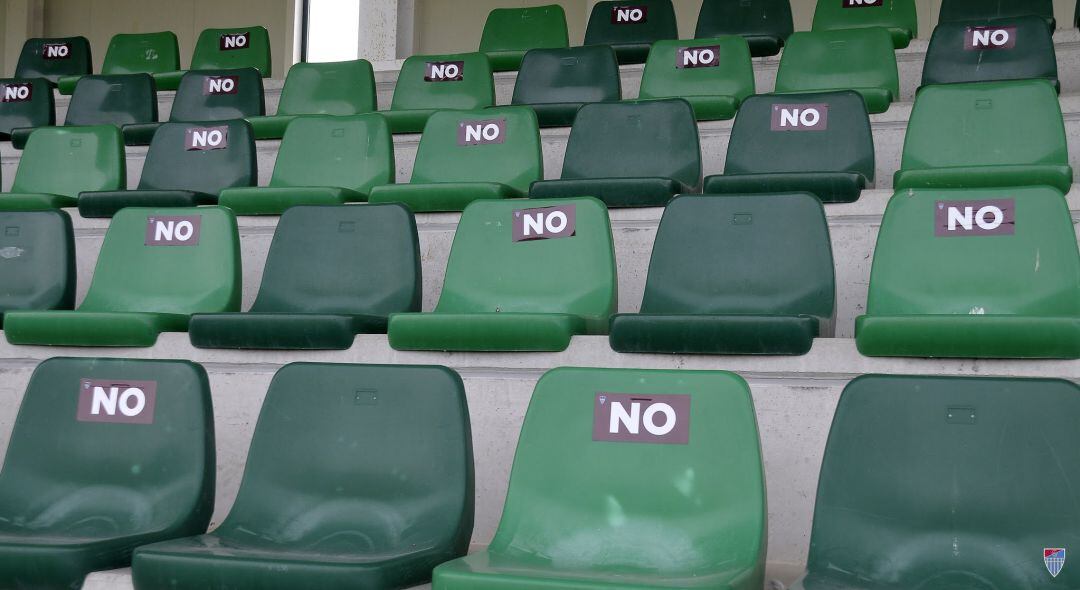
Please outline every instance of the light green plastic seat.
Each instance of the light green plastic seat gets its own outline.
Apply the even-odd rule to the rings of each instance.
[[[76,261],[75,242],[71,217],[63,210],[0,212],[0,282],[3,286],[0,296],[0,313],[16,310],[70,309],[74,306],[76,282]]]
[[[344,116],[368,113],[377,110],[375,83],[372,65],[366,60],[360,59],[351,61],[320,63],[297,63],[290,68],[282,88],[276,115],[246,117],[254,130],[256,139],[280,139],[291,121],[302,115],[329,115]]]
[[[733,36],[689,41],[660,41],[653,45],[644,69],[639,95],[641,99],[682,98],[690,102],[698,121],[732,119],[744,99],[755,93],[755,81],[749,48],[744,38]]]
[[[1055,13],[1053,0],[941,0],[939,15],[939,23],[952,22],[966,22],[971,23],[996,18],[1035,15],[1045,20],[1052,34],[1056,25]]]
[[[72,75],[82,76],[92,73],[92,58],[89,40],[81,35],[72,37],[42,38],[30,38],[25,41],[19,56],[14,75],[15,78],[45,78],[53,87],[61,77]]]
[[[0,194],[0,211],[41,210],[76,206],[78,194],[84,191],[101,191],[124,190],[127,186],[125,154],[122,135],[118,127],[110,125],[80,127],[51,127],[39,128],[32,133],[22,154],[11,192]]]
[[[565,48],[569,46],[569,42],[565,12],[561,5],[554,4],[542,6],[515,8],[496,8],[488,14],[480,42],[479,51],[487,55],[494,71],[516,71],[527,51],[538,48]]]
[[[602,0],[593,5],[587,26],[583,45],[609,45],[615,50],[620,64],[635,64],[645,62],[652,44],[661,40],[678,39],[679,35],[672,0],[635,0],[628,2],[617,0]]]
[[[918,27],[916,0],[818,0],[813,19],[812,30],[819,31],[873,27],[885,28],[890,34],[896,49],[907,48],[912,38],[917,37]]]
[[[180,69],[179,49],[176,34],[170,31],[152,33],[118,34],[112,37],[106,52],[101,71],[101,75],[149,74],[154,75],[174,72]],[[68,95],[73,93],[80,76],[65,76],[60,78],[57,84],[61,94]],[[158,90],[166,90],[157,86]]]
[[[130,208],[119,211],[112,220],[105,236],[89,290],[82,304],[75,311],[11,312],[5,317],[4,331],[9,343],[16,344],[83,346],[153,346],[161,332],[184,332],[192,314],[240,310],[241,270],[239,240],[235,216],[230,210],[220,207],[199,208],[156,209]]]
[[[397,350],[530,351],[558,351],[566,348],[574,334],[605,334],[609,316],[618,308],[615,263],[609,219],[603,203],[590,197],[573,199],[530,201],[483,200],[473,202],[462,213],[449,257],[442,293],[434,312],[421,314],[398,314],[390,317],[388,342]]]
[[[393,133],[421,133],[429,117],[439,110],[473,110],[493,106],[495,102],[493,74],[487,56],[482,53],[464,53],[445,55],[418,55],[407,58],[401,67],[396,84],[390,110],[379,112],[387,117]]]
[[[271,48],[267,29],[261,26],[241,26],[228,28],[211,28],[203,30],[198,37],[190,64],[189,70],[208,70],[254,68],[258,70],[263,78],[270,78],[272,73]],[[177,71],[156,73],[154,77],[159,90],[176,90],[185,71],[177,69]],[[241,42],[242,36],[246,41]]]
[[[1057,93],[1051,82],[1044,80],[1026,80],[926,86],[919,94],[911,113],[905,140],[901,165],[894,178],[895,188],[963,188],[1050,185],[1067,194],[1071,189],[1073,174],[1069,161],[1065,128]]]
[[[761,590],[764,586],[767,511],[761,452],[753,402],[746,381],[732,373],[717,371],[671,371],[628,369],[556,368],[541,377],[531,397],[518,442],[505,503],[497,532],[487,549],[435,568],[433,590],[570,590],[692,588],[723,590]],[[638,429],[639,437],[630,436],[628,422]],[[612,421],[620,441],[611,441]]]
[[[897,191],[885,212],[874,256],[865,315],[855,321],[858,350],[869,356],[1000,358],[1080,358],[1080,255],[1069,209],[1060,191],[1042,186],[999,189],[910,189]]]
[[[855,90],[862,95],[871,114],[886,112],[893,101],[899,98],[899,78],[895,53],[890,35],[883,28],[874,28],[793,33],[788,39],[778,70],[775,88],[776,93],[796,93],[847,90]]]
[[[331,205],[366,201],[372,188],[395,181],[394,147],[388,124],[380,114],[367,114],[350,116],[303,116],[290,123],[280,146],[269,187],[242,186],[226,188],[220,192],[218,202],[241,215],[279,215],[290,207],[298,205]]]
[[[425,127],[416,156],[410,184],[384,184],[371,189],[370,202],[403,202],[416,212],[444,211],[459,211],[475,200],[523,197],[527,195],[530,184],[543,177],[543,162],[538,125],[534,111],[525,107],[499,107],[476,111],[443,111],[432,116]],[[485,132],[492,138],[486,139]]]

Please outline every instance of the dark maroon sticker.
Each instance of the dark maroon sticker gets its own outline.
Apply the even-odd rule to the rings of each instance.
[[[512,229],[513,242],[562,238],[570,237],[576,235],[576,205],[571,204],[559,206],[513,210]]]
[[[885,0],[842,0],[842,8],[854,8],[877,7],[883,6]]]
[[[688,444],[690,431],[690,396],[685,394],[657,395],[620,394],[601,392],[596,394],[594,402],[593,440],[597,441],[663,444]]]
[[[66,59],[71,58],[71,45],[65,42],[63,43],[45,43],[42,47],[42,57],[47,60]]]
[[[33,92],[33,83],[5,83],[0,85],[0,102],[8,103],[9,102],[22,102],[31,100]]]
[[[678,48],[676,55],[676,68],[680,69],[685,68],[714,67],[719,65],[719,45],[711,45],[713,46],[683,47]]]
[[[154,420],[154,413],[156,402],[156,389],[157,385],[155,381],[142,381],[81,379],[78,393],[77,420],[84,422],[103,422],[137,424],[152,424]]]
[[[989,199],[987,200],[971,200],[937,201],[935,205],[935,236],[940,237],[1003,235],[1015,235],[1015,199]]]
[[[232,50],[236,50],[248,48],[250,41],[250,32],[236,32],[223,34],[219,37],[219,50],[223,51]]]
[[[964,49],[968,51],[975,51],[1001,49],[1011,49],[1015,47],[1017,26],[1002,26],[1000,27],[967,27],[965,34],[965,44]]]
[[[179,216],[163,216],[153,215],[147,217],[147,226],[144,244],[148,246],[194,246],[199,243],[201,228],[201,215]]]
[[[446,62],[427,62],[425,68],[425,76],[424,80],[428,82],[442,82],[463,81],[464,61],[448,61]]]
[[[185,134],[185,149],[188,151],[199,150],[214,150],[227,148],[228,144],[228,125],[223,126],[205,127],[194,127],[186,129]]]
[[[648,6],[644,5],[614,5],[611,10],[611,24],[621,25],[624,24],[639,24],[647,22],[648,14]]]
[[[827,130],[829,105],[825,103],[803,104],[787,104],[779,103],[773,105],[771,119],[771,131],[822,131]]]
[[[501,144],[505,143],[506,127],[506,118],[474,120],[460,121],[457,136],[457,142],[459,146],[468,146],[490,144]]]
[[[204,77],[203,90],[203,95],[237,94],[238,90],[239,75],[227,75],[225,76],[208,76]]]

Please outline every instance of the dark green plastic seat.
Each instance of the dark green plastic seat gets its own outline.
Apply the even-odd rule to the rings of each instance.
[[[0,476],[0,577],[7,588],[62,589],[81,588],[87,573],[128,566],[134,547],[205,532],[214,505],[215,455],[213,414],[208,378],[202,366],[183,360],[144,360],[105,358],[54,358],[39,363],[25,391]]]
[[[535,110],[540,127],[571,126],[578,111],[586,103],[619,101],[621,97],[621,82],[618,63],[613,50],[607,46],[588,46],[560,49],[536,49],[528,52],[521,63],[510,104],[528,106]]]
[[[476,111],[443,111],[432,116],[424,130],[416,156],[410,184],[384,184],[371,189],[370,202],[403,202],[416,212],[444,211],[459,211],[475,200],[525,197],[532,182],[543,178],[543,163],[539,130],[534,112],[524,107],[499,107]],[[482,133],[491,133],[492,139],[484,139]],[[466,139],[466,132],[475,133]]]
[[[272,73],[271,48],[267,29],[261,26],[243,26],[227,28],[212,28],[203,30],[198,37],[190,64],[190,70],[214,70],[255,68],[263,78],[270,78]],[[178,88],[185,71],[177,69],[177,71],[156,73],[154,77],[159,90],[173,90]],[[247,39],[241,43],[240,38]]]
[[[0,283],[4,286],[0,296],[0,313],[16,310],[72,309],[75,301],[76,273],[75,245],[71,219],[65,211],[37,211],[33,212],[0,212]]]
[[[40,78],[21,79],[15,78],[0,79],[0,100],[0,113],[0,139],[10,139],[13,129],[42,127],[55,125],[55,99],[47,80]]]
[[[794,30],[791,8],[789,0],[742,0],[735,2],[728,0],[703,0],[698,17],[695,38],[700,39],[714,38],[727,35],[739,35],[747,40],[752,56],[756,57],[771,56],[779,53],[787,38]]]
[[[915,0],[817,0],[812,27],[813,31],[821,31],[875,27],[884,28],[890,33],[895,49],[907,48],[912,38],[917,37],[918,27],[916,4]]]
[[[675,199],[666,207],[656,238],[640,313],[615,315],[611,322],[609,342],[617,352],[715,354],[806,354],[817,336],[830,336],[835,312],[835,281],[829,232],[821,202],[808,192],[771,195],[719,196],[683,196]]]
[[[192,314],[239,311],[241,289],[239,240],[235,216],[226,208],[159,209],[127,208],[115,215],[105,236],[89,290],[82,304],[74,311],[10,311],[4,319],[4,331],[9,342],[15,344],[82,346],[153,346],[161,332],[184,332]],[[153,243],[152,238],[171,238],[173,243]]]
[[[21,156],[10,193],[0,193],[0,211],[18,211],[52,209],[75,206],[79,194],[84,191],[112,191],[125,189],[127,185],[125,152],[121,132],[115,125],[84,127],[51,127],[39,128],[32,133]]]
[[[52,86],[63,76],[74,75],[86,75],[92,73],[92,61],[90,43],[84,36],[49,38],[31,38],[26,40],[19,56],[14,76],[16,78],[46,78]]]
[[[644,63],[653,42],[679,38],[674,8],[671,0],[635,0],[631,3],[614,0],[603,0],[593,6],[584,37],[584,45],[609,45],[615,50],[620,64]]]
[[[990,378],[868,375],[857,378],[846,387],[838,404],[822,462],[806,576],[792,590],[1006,589],[1011,588],[1058,590],[1080,587],[1080,571],[1071,561],[1080,515],[1071,509],[1080,475],[1080,442],[1075,425],[1080,417],[1080,391],[1075,383],[1056,379]],[[1058,547],[1070,557],[1054,578],[1044,557]]]
[[[1033,15],[1043,18],[1047,23],[1052,33],[1056,25],[1054,14],[1053,0],[942,0],[939,13],[939,23],[952,22],[966,22],[971,23],[989,19]]]
[[[351,61],[320,63],[297,63],[290,68],[282,88],[276,115],[246,117],[253,127],[256,139],[280,139],[290,122],[303,115],[327,115],[344,116],[368,113],[377,110],[375,83],[372,65],[365,59]]]
[[[402,64],[395,88],[390,110],[379,112],[388,118],[393,133],[421,133],[429,117],[438,110],[473,110],[495,105],[494,84],[491,66],[486,55],[482,53],[464,53],[448,55],[419,55],[410,57]],[[436,75],[429,80],[429,68]],[[451,75],[456,72],[456,78]]]
[[[399,350],[528,351],[564,351],[574,334],[605,334],[609,317],[617,308],[615,263],[609,219],[604,205],[593,197],[563,200],[533,201],[482,200],[471,203],[462,214],[449,257],[441,297],[433,313],[392,315],[389,324],[389,344]],[[538,221],[548,229],[539,235],[531,224],[529,232],[515,236],[515,229],[527,221]]]
[[[928,47],[922,80],[922,85],[1029,79],[1047,79],[1059,90],[1058,71],[1053,38],[1040,17],[1031,15],[989,20],[976,26],[969,23],[942,23],[936,27]]]
[[[754,73],[748,46],[742,37],[728,36],[720,38],[685,41],[661,41],[654,44],[644,69],[639,95],[640,99],[682,98],[690,102],[697,120],[721,120],[733,118],[742,101],[755,93]]]
[[[857,201],[863,189],[873,185],[875,177],[875,155],[872,132],[864,101],[854,90],[824,93],[752,96],[744,102],[732,128],[723,175],[708,176],[705,180],[703,192],[707,194],[733,194],[808,191],[826,203],[844,203]]]
[[[269,187],[245,186],[226,188],[220,192],[218,202],[241,215],[280,215],[290,207],[298,205],[332,205],[366,201],[372,188],[395,181],[394,152],[392,138],[387,122],[381,115],[369,113],[365,115],[343,116],[304,116],[290,123],[280,145]]]
[[[143,547],[136,550],[133,562],[133,583],[138,590],[169,588],[176,590],[276,590],[366,588],[406,588],[428,581],[435,565],[465,554],[473,527],[474,479],[469,415],[462,380],[453,370],[439,366],[292,363],[277,371],[262,406],[237,498],[228,516],[212,533]]]
[[[237,120],[200,123],[165,123],[157,132],[146,154],[144,165],[137,189],[89,190],[78,193],[77,207],[83,217],[110,217],[123,207],[187,207],[216,204],[221,190],[233,187],[252,187],[257,183],[257,168],[255,148],[250,125],[244,120]],[[207,149],[186,149],[186,136],[190,134],[219,132],[225,127],[224,147]]]
[[[265,112],[263,81],[257,70],[250,68],[231,70],[203,70],[186,72],[181,80],[172,105],[169,118],[169,122],[199,122],[222,121],[264,116]],[[149,145],[163,122],[127,124],[123,128],[126,145]],[[219,84],[214,90],[210,90],[212,84]]]
[[[491,11],[487,17],[478,51],[487,55],[494,71],[517,71],[526,52],[538,48],[565,48],[569,46],[566,16],[563,7],[557,4],[543,6],[515,8],[498,8]]]
[[[1044,80],[1029,80],[928,86],[920,91],[910,115],[900,168],[895,175],[894,185],[897,189],[916,188],[960,188],[1049,185],[1066,194],[1071,189],[1073,174],[1069,161],[1065,130],[1058,96],[1052,84]]]
[[[598,197],[609,207],[631,207],[664,206],[675,194],[699,192],[701,184],[701,157],[698,133],[693,111],[688,102],[681,99],[589,104],[581,108],[568,138],[561,179],[534,182],[530,190],[530,198],[559,198],[586,195]]]
[[[778,70],[775,88],[777,93],[799,93],[844,90],[855,90],[862,95],[871,114],[886,112],[893,101],[899,98],[899,80],[895,53],[890,36],[883,28],[869,28],[795,33],[789,37]]]
[[[670,371],[627,369],[556,368],[542,376],[533,392],[521,431],[499,528],[487,549],[435,568],[433,590],[575,589],[611,589],[704,588],[734,590],[760,590],[764,585],[766,530],[766,501],[759,437],[749,386],[737,374],[719,371]],[[620,443],[596,438],[610,433],[605,407],[618,403],[624,412],[639,416],[639,439]],[[688,427],[688,443],[669,439],[668,444],[656,443],[645,427],[663,425],[668,418],[676,420],[670,438]],[[615,422],[619,435],[628,436],[627,420]]]
[[[399,204],[365,206],[304,206],[291,208],[282,215],[269,251],[258,296],[248,313],[198,314],[191,318],[189,333],[192,344],[201,348],[273,349],[349,349],[356,334],[385,333],[388,315],[392,313],[420,311],[421,291],[421,271],[417,232],[412,213]]]
[[[1022,187],[1005,189],[909,189],[896,192],[886,211],[875,251],[865,315],[856,319],[856,335],[859,352],[869,356],[992,358],[1080,358],[1080,256],[1069,210],[1061,193],[1051,187]]]
[[[153,75],[174,72],[180,69],[179,51],[176,35],[170,31],[152,33],[118,34],[112,37],[106,52],[101,71],[102,75],[149,74]],[[61,94],[71,94],[75,89],[80,76],[66,76],[59,79],[58,88]],[[175,90],[175,86],[171,88],[154,87],[159,90]]]

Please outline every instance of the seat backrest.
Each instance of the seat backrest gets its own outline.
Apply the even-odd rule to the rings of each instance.
[[[656,236],[641,309],[641,313],[806,315],[827,321],[834,317],[835,287],[833,260],[829,232],[822,205],[815,196],[805,193],[734,196],[680,196],[667,205]]]
[[[658,177],[676,179],[692,189],[701,185],[701,157],[697,127],[692,107],[682,98],[652,101],[587,104],[579,110],[568,140],[562,172],[562,179]]]
[[[776,93],[804,92],[845,89],[881,88],[890,90],[894,99],[899,96],[899,80],[895,52],[891,37],[885,29],[873,27],[869,28],[806,32],[796,32],[789,37],[777,72]]]
[[[0,284],[5,285],[0,295],[0,312],[19,310],[71,309],[74,305],[76,281],[76,261],[72,221],[66,212],[58,210],[27,212],[0,212]]]
[[[113,75],[144,73],[165,73],[180,70],[179,48],[176,34],[170,31],[152,33],[126,34],[116,34],[111,39],[106,52],[102,68],[102,74]]]
[[[325,186],[346,188],[367,193],[372,187],[395,182],[395,169],[392,136],[386,119],[380,115],[370,113],[350,116],[304,116],[290,122],[284,134],[270,183],[271,187]]]
[[[614,51],[608,46],[586,46],[560,49],[534,49],[525,54],[520,67],[512,98],[512,104],[579,103],[617,101],[621,99],[621,82],[618,63]]]
[[[1028,80],[927,86],[919,92],[912,110],[905,139],[901,170],[914,170],[952,167],[1043,164],[1065,165],[1069,163],[1065,129],[1058,96],[1052,84],[1044,80]]]
[[[1065,564],[1055,579],[1048,571],[1046,549],[1066,546],[1080,528],[1080,514],[1070,509],[1080,480],[1080,438],[1076,425],[1080,417],[1080,388],[1072,382],[1055,379],[1036,379],[865,375],[849,382],[839,401],[823,458],[807,567],[812,572],[844,572],[861,586],[892,585],[909,588],[962,588],[981,590],[1009,588],[1072,588],[1080,585],[1080,569]],[[882,546],[903,559],[883,559]]]
[[[239,240],[235,216],[231,210],[217,206],[194,208],[125,208],[115,214],[106,233],[90,287],[80,311],[141,312],[185,314],[238,311],[241,291]]]
[[[462,214],[448,260],[443,288],[436,311],[451,313],[564,313],[585,317],[587,322],[601,325],[616,308],[617,290],[610,222],[604,204],[593,198],[575,198],[525,201],[479,200],[468,205]]]
[[[269,250],[260,289],[251,312],[284,312],[366,314],[383,316],[398,312],[419,311],[422,292],[420,258],[416,225],[411,211],[401,204],[390,203],[362,206],[301,206],[289,208],[281,217]]]
[[[569,44],[566,16],[563,7],[557,4],[541,6],[516,8],[496,8],[489,13],[483,31],[479,48],[479,52],[489,52],[525,50],[540,48],[566,48]]]
[[[154,81],[150,74],[136,74],[85,76],[79,79],[70,100],[65,120],[65,125],[100,125],[107,124],[119,126],[135,123],[148,123],[158,121],[158,106]]]
[[[271,48],[267,29],[261,26],[248,26],[216,29],[206,29],[201,32],[195,47],[189,69],[196,70],[232,69],[253,67],[266,79],[272,76]]]
[[[26,40],[21,51],[15,71],[14,78],[45,78],[54,83],[62,76],[91,74],[92,70],[92,63],[90,43],[84,36],[57,38],[31,38]]]
[[[469,414],[462,379],[447,367],[431,366],[292,363],[279,370],[269,386],[254,433],[236,502],[217,532],[218,536],[250,538],[253,526],[267,535],[307,548],[317,546],[320,553],[334,555],[396,555],[423,550],[430,553],[431,567],[466,551],[472,529],[474,484]]]
[[[40,128],[32,132],[23,151],[13,183],[12,193],[43,193],[77,197],[81,191],[95,191],[124,190],[127,186],[125,151],[121,132],[115,125],[80,127],[50,127]]]
[[[181,78],[170,113],[170,121],[220,121],[265,115],[263,82],[257,70],[250,68],[231,70],[212,70],[188,71]]]
[[[583,45],[599,45],[650,44],[656,41],[679,38],[674,8],[671,0],[635,0],[631,3],[614,0],[602,0],[593,6],[587,26]]]
[[[703,0],[699,13],[695,35],[696,39],[714,38],[724,35],[738,35],[746,37],[769,36],[785,39],[794,31],[790,0],[742,0],[735,2],[728,0]]]
[[[277,115],[317,114],[338,115],[350,115],[366,113],[377,110],[375,83],[372,65],[367,60],[359,59],[350,61],[319,63],[297,63],[290,68],[281,91]]]
[[[0,136],[8,136],[13,129],[46,126],[55,125],[55,103],[54,94],[49,86],[48,81],[42,78],[9,78],[0,80]]]
[[[1035,15],[1044,19],[1050,26],[1052,32],[1055,27],[1055,22],[1053,0],[997,0],[990,2],[983,0],[942,0],[939,12],[939,23],[952,22],[964,22],[972,24],[989,19],[1030,15]]]
[[[186,190],[218,195],[224,188],[254,186],[257,182],[257,166],[253,131],[249,123],[243,120],[196,123],[166,123],[156,131],[147,152],[138,189],[155,190]]]
[[[542,376],[533,392],[518,441],[503,514],[489,551],[495,555],[511,553],[516,563],[536,562],[548,567],[554,562],[570,570],[653,574],[666,571],[685,579],[698,575],[763,567],[766,512],[762,459],[753,403],[747,383],[736,374],[719,371],[671,371],[628,369],[555,368]]]
[[[886,210],[875,251],[867,305],[867,315],[980,314],[997,315],[1080,316],[1080,256],[1069,210],[1060,192],[1047,186],[1000,189],[904,190],[892,198]]]
[[[419,55],[410,57],[402,64],[392,100],[392,110],[433,109],[475,109],[493,106],[495,102],[492,70],[487,56],[481,53],[464,53],[448,55]]]
[[[527,107],[498,107],[475,111],[443,111],[435,113],[426,124],[416,156],[411,183],[464,182],[495,182],[511,186],[526,193],[532,183],[543,178],[543,162],[538,124],[535,113]]]
[[[740,108],[731,132],[724,174],[784,173],[791,172],[852,172],[862,174],[869,182],[875,178],[875,154],[871,127],[865,104],[860,95],[853,91],[779,95],[759,95],[748,98]]]
[[[214,424],[210,390],[206,372],[200,365],[185,360],[144,360],[109,358],[58,358],[42,361],[34,371],[20,405],[0,477],[0,517],[9,522],[23,522],[38,535],[77,536],[90,539],[169,531],[178,536],[205,532],[213,507],[215,472]]]
[[[743,38],[735,36],[726,36],[721,38],[699,39],[691,41],[659,41],[654,44],[645,65],[639,94],[640,98],[711,96],[733,96],[738,102],[755,93],[755,82],[749,47]]]
[[[1040,17],[1030,15],[989,20],[977,25],[966,23],[942,23],[936,27],[928,47],[922,78],[922,85],[949,83],[1041,78],[1057,81],[1058,71],[1052,35]]]
[[[918,31],[917,13],[915,0],[817,0],[812,26],[815,31],[859,28],[868,27],[880,27],[902,29],[910,32],[913,37]]]

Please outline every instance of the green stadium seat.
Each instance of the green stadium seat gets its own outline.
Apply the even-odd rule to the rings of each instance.
[[[31,38],[26,40],[19,56],[14,76],[16,78],[46,78],[53,87],[61,77],[71,75],[84,75],[92,73],[92,63],[90,43],[84,36],[57,38]]]
[[[1047,22],[1051,32],[1055,29],[1056,24],[1054,13],[1053,0],[997,0],[990,2],[983,0],[942,0],[939,13],[939,23],[952,22],[965,22],[969,24],[990,19],[1032,15],[1040,16]]]
[[[190,70],[218,70],[255,68],[263,78],[270,78],[272,74],[271,49],[268,30],[261,26],[206,29],[201,32],[197,40],[190,64]],[[161,72],[154,75],[159,90],[170,90],[178,88],[185,71],[178,70],[173,72]]]
[[[377,110],[375,83],[372,65],[366,60],[320,63],[297,63],[290,68],[282,88],[276,116],[250,116],[246,119],[252,124],[256,139],[280,139],[291,121],[302,115],[326,115],[345,116],[369,113]]]
[[[161,332],[186,331],[191,314],[239,311],[241,289],[239,240],[235,216],[229,209],[218,207],[159,209],[127,208],[115,215],[105,236],[89,290],[82,304],[76,311],[14,311],[5,316],[4,331],[11,344],[152,347]]]
[[[530,190],[530,198],[557,198],[587,195],[597,197],[610,207],[633,207],[664,206],[675,194],[701,192],[701,158],[698,134],[693,111],[688,102],[681,99],[615,103],[594,103],[582,107],[568,138],[561,179],[534,182]]]
[[[18,211],[52,209],[75,206],[80,192],[89,191],[123,190],[127,185],[125,151],[119,128],[109,125],[84,127],[42,127],[32,133],[21,156],[11,192],[0,194],[0,211]]]
[[[257,183],[257,166],[254,142],[250,126],[245,120],[236,120],[202,123],[166,123],[158,130],[146,154],[144,165],[137,189],[88,190],[79,193],[77,204],[82,217],[110,217],[123,207],[187,207],[216,204],[221,190],[232,187],[251,187]]]
[[[113,36],[107,49],[101,71],[102,75],[150,74],[155,75],[175,72],[180,69],[179,49],[176,35],[170,31],[152,33],[128,34],[118,34]],[[67,95],[73,93],[80,76],[62,76],[58,82],[58,88],[61,94]],[[159,83],[154,87],[158,90],[175,90],[175,86],[163,89]]]
[[[454,371],[442,366],[372,365],[292,363],[277,372],[267,392],[251,444],[238,495],[226,519],[212,533],[137,548],[133,561],[133,580],[135,589],[209,590],[244,589],[277,590],[371,588],[406,588],[428,581],[436,565],[466,553],[473,526],[473,462],[469,415],[462,380]]]
[[[517,71],[526,52],[538,48],[567,48],[569,44],[566,16],[563,7],[557,4],[543,6],[514,8],[496,8],[489,13],[480,42],[479,51],[487,55],[494,71]]]
[[[55,125],[55,99],[47,80],[40,78],[21,79],[9,78],[0,80],[0,139],[9,140],[13,129],[51,126]]]
[[[564,351],[574,334],[601,334],[607,331],[608,318],[617,308],[616,268],[609,220],[605,206],[593,197],[562,200],[534,201],[479,200],[471,203],[462,214],[448,261],[441,297],[433,313],[392,315],[389,324],[389,344],[397,350],[528,351]]]
[[[0,212],[0,284],[5,285],[0,295],[0,313],[16,310],[37,310],[72,309],[75,300],[76,272],[75,248],[72,221],[65,211],[37,211],[33,212]]]
[[[679,39],[674,7],[671,0],[635,0],[629,4],[616,0],[603,0],[593,6],[587,26],[583,45],[610,45],[616,52],[620,64],[636,64],[645,62],[652,44],[657,41]]]
[[[385,333],[389,313],[420,311],[421,289],[421,271],[417,232],[412,213],[399,204],[366,206],[303,206],[291,208],[282,215],[267,257],[260,290],[250,311],[246,313],[196,314],[190,319],[189,334],[192,344],[200,348],[268,349],[349,349],[356,334]]]
[[[493,106],[495,102],[493,74],[488,59],[483,53],[465,53],[448,55],[419,55],[408,58],[403,63],[397,80],[390,110],[379,112],[387,117],[393,133],[421,133],[430,115],[439,110],[472,110]]]
[[[760,590],[764,584],[767,509],[759,438],[751,392],[745,381],[733,373],[718,371],[558,368],[546,373],[535,386],[521,431],[500,525],[487,549],[435,568],[433,590],[580,589],[712,588],[730,590]]]
[[[873,185],[875,177],[875,153],[871,126],[863,99],[854,90],[822,93],[752,96],[744,102],[732,128],[723,175],[708,176],[705,180],[703,192],[707,194],[734,194],[808,191],[826,203],[846,203],[858,200],[862,190]]]
[[[868,356],[983,358],[1080,358],[1080,256],[1069,209],[1061,193],[1049,186],[996,189],[910,189],[898,191],[886,209],[874,256],[865,316],[856,319],[857,349]]]
[[[1057,379],[1037,379],[866,375],[851,381],[840,398],[822,462],[806,574],[791,590],[918,588],[929,589],[1080,588],[1080,570],[1068,561],[1060,571],[1047,558],[1076,537],[1080,516],[1066,507],[1075,500],[1074,485],[1080,475],[1080,442],[1075,425],[1080,417],[1080,391],[1075,383]]]
[[[821,202],[809,193],[788,193],[771,195],[719,196],[683,196],[675,199],[666,207],[655,241],[640,313],[612,316],[609,341],[614,351],[636,353],[743,354],[804,354],[810,351],[815,336],[830,336],[835,312],[835,283],[829,231]]]
[[[695,38],[700,39],[714,38],[727,35],[739,35],[747,40],[752,56],[757,57],[772,56],[779,53],[786,40],[794,30],[791,8],[789,0],[742,0],[735,2],[728,0],[703,0],[698,17]]]
[[[618,63],[613,50],[607,46],[588,46],[560,49],[536,49],[528,52],[522,62],[515,83],[511,104],[528,106],[535,110],[540,127],[571,126],[580,107],[586,103],[619,101],[621,97],[621,81]]]
[[[858,29],[795,33],[789,37],[779,65],[775,87],[776,93],[798,93],[843,90],[855,90],[862,95],[871,114],[886,112],[891,103],[899,97],[899,81],[895,51],[888,33],[879,27]]]
[[[430,118],[421,137],[410,184],[384,184],[371,189],[370,202],[403,202],[416,212],[459,211],[476,199],[501,199],[527,196],[531,183],[543,177],[543,162],[539,130],[534,113],[528,108],[511,106],[472,111],[445,111],[437,113]]]
[[[370,113],[351,116],[303,116],[290,123],[281,142],[270,183],[268,187],[240,186],[221,190],[218,202],[240,215],[280,215],[290,207],[298,205],[334,205],[367,200],[369,193],[374,187],[395,181],[394,148],[388,124],[382,116]]]
[[[128,566],[134,547],[204,532],[210,520],[214,502],[215,460],[213,412],[207,374],[201,366],[184,360],[143,360],[108,358],[52,358],[36,366],[18,411],[0,478],[0,578],[9,589],[81,588],[85,577],[92,572]]]
[[[639,99],[684,98],[690,103],[698,120],[721,120],[733,118],[742,101],[755,93],[754,73],[748,46],[742,37],[728,36],[719,38],[688,41],[659,41],[654,44],[644,68],[639,95]]]
[[[1047,79],[1059,90],[1058,71],[1053,38],[1042,18],[1030,15],[983,21],[978,27],[967,23],[942,23],[936,27],[928,47],[922,78],[922,85],[1029,79]]]
[[[895,49],[907,48],[912,38],[917,37],[918,27],[916,0],[817,0],[812,27],[813,31],[823,31],[872,27],[884,28],[890,33]]]
[[[922,89],[916,100],[909,119],[900,169],[895,173],[895,188],[960,188],[1049,185],[1066,194],[1071,189],[1073,174],[1069,162],[1065,130],[1058,96],[1052,84],[1044,80],[1029,80],[928,86]]]
[[[172,104],[169,122],[200,122],[223,121],[264,116],[265,110],[263,82],[257,71],[251,68],[233,70],[207,70],[186,72],[182,78]],[[149,145],[157,131],[165,122],[132,123],[122,127],[126,145]]]

